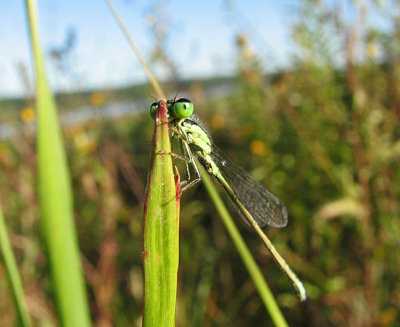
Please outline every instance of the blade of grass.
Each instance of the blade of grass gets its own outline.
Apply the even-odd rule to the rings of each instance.
[[[14,255],[12,249],[8,235],[6,226],[0,204],[0,250],[3,260],[13,297],[20,326],[25,327],[30,327],[32,326],[29,314],[24,295],[22,284]]]
[[[179,260],[179,195],[176,190],[171,158],[169,154],[171,150],[167,114],[166,101],[161,99],[159,109],[156,114],[153,139],[153,147],[145,197],[143,224],[143,232],[144,236],[143,245],[144,277],[145,282],[144,291],[143,327],[166,326],[175,326],[175,314],[177,283],[177,276]],[[177,185],[179,185],[179,178],[177,178]]]
[[[156,114],[154,129],[152,150],[145,197],[143,223],[143,250],[144,272],[144,293],[143,327],[164,326],[175,326],[175,319],[177,284],[177,277],[179,262],[179,222],[180,200],[180,181],[178,171],[174,181],[171,156],[166,154],[171,152],[166,104],[166,100],[159,100],[160,107]],[[123,24],[110,0],[106,0],[108,5],[132,48],[139,59],[157,94],[161,98],[165,98],[164,93]]]
[[[207,173],[201,167],[200,172],[202,180],[219,214],[226,228],[250,275],[263,302],[265,307],[269,313],[275,326],[284,327],[288,326],[288,325],[275,300],[273,295],[268,286],[260,270],[251,253],[247,247],[223,202],[211,180]]]
[[[70,180],[60,127],[58,122],[55,101],[47,83],[39,39],[36,1],[32,0],[26,0],[26,7],[29,24],[29,29],[36,74],[37,97],[36,102],[38,113],[38,136],[37,140],[38,152],[38,171],[40,220],[42,232],[51,268],[53,286],[57,303],[58,311],[61,325],[71,327],[83,327],[91,325],[86,292],[80,259],[77,237],[73,219],[73,201]]]

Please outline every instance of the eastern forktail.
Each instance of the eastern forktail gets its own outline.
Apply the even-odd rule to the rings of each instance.
[[[288,216],[286,208],[280,200],[265,188],[255,181],[249,174],[239,167],[226,159],[222,152],[213,143],[208,133],[202,125],[197,116],[193,115],[194,107],[193,103],[185,98],[167,100],[167,105],[170,128],[174,137],[178,137],[181,142],[184,155],[182,159],[186,161],[187,171],[190,179],[188,163],[192,165],[197,177],[185,185],[183,189],[192,186],[200,180],[200,175],[197,162],[201,164],[208,174],[216,178],[224,188],[235,208],[243,220],[257,232],[278,265],[287,276],[296,290],[301,301],[306,300],[306,292],[302,283],[278,252],[264,233],[261,228],[267,225],[274,227],[286,227],[288,220]],[[160,102],[155,102],[150,107],[150,115],[154,118]]]

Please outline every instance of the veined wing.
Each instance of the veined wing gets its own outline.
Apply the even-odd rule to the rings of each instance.
[[[263,227],[267,225],[278,228],[286,227],[288,220],[288,213],[283,203],[274,195],[264,187],[257,182],[244,170],[232,162],[228,161],[225,157],[222,151],[213,145],[212,150],[211,157],[218,167],[222,176],[237,197],[237,200],[231,198],[233,205],[243,220],[249,225],[248,219],[235,201],[239,201],[253,217],[259,226]],[[224,183],[220,180],[223,185]]]

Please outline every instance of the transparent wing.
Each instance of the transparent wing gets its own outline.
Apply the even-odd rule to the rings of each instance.
[[[286,226],[288,221],[288,214],[284,205],[280,200],[264,187],[257,182],[245,171],[234,163],[227,160],[222,151],[213,145],[211,156],[213,160],[219,168],[222,175],[237,197],[237,198],[253,217],[259,226],[263,227],[267,225],[274,227],[281,228]],[[235,202],[235,200],[230,198],[235,208],[243,220],[249,225],[247,218],[240,208]]]

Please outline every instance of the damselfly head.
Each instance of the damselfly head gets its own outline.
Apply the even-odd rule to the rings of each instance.
[[[168,109],[170,116],[176,118],[186,118],[190,117],[193,113],[194,109],[194,106],[192,102],[188,99],[184,98],[181,98],[177,100],[174,100],[169,104]]]
[[[176,98],[173,99],[167,100],[167,110],[168,110],[167,114],[169,118],[180,118],[178,119],[186,118],[190,117],[193,113],[194,109],[194,106],[190,99],[184,98],[180,98],[176,100]],[[151,104],[150,109],[150,114],[153,119],[155,119],[156,113],[160,106],[159,102],[155,102]]]

